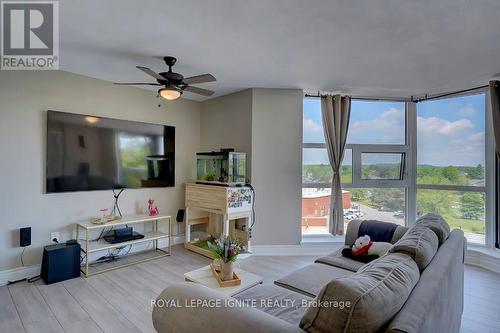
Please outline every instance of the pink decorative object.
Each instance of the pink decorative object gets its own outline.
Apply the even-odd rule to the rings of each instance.
[[[159,211],[157,207],[158,206],[154,206],[154,201],[153,199],[149,199],[148,202],[148,206],[149,216],[155,216],[159,215]]]

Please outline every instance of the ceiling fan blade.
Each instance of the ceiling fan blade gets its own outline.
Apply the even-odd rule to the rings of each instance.
[[[187,84],[193,84],[211,82],[216,81],[216,79],[213,75],[209,74],[201,74],[203,75],[199,75],[186,78],[183,79],[183,82]]]
[[[167,80],[162,76],[150,69],[149,68],[140,66],[136,66],[136,68],[155,78],[159,80],[165,80],[163,81]]]
[[[191,92],[197,94],[205,96],[210,96],[214,94],[214,92],[209,90],[196,87],[188,86],[186,86],[183,90]]]
[[[162,84],[156,83],[113,83],[116,85],[145,85],[158,86],[162,86]]]

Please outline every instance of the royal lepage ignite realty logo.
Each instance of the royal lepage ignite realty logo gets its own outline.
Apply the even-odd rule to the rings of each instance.
[[[1,61],[0,66],[2,70],[50,70],[59,68],[59,20],[58,1],[1,1]]]

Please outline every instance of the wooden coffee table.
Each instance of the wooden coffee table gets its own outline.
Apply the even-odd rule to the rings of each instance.
[[[263,282],[263,278],[259,276],[243,270],[235,268],[235,272],[241,280],[241,284],[237,286],[224,287],[220,287],[217,281],[213,275],[211,269],[209,265],[208,265],[199,269],[185,273],[184,276],[185,280],[201,284],[217,291],[225,295],[230,297],[250,288]]]

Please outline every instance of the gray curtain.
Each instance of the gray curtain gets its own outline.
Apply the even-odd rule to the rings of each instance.
[[[497,159],[500,159],[500,81],[490,81],[489,86],[490,84],[490,91],[491,107],[494,132],[496,147],[496,153]]]
[[[334,95],[336,96],[323,96],[321,99],[321,106],[323,125],[327,149],[330,163],[333,171],[333,175],[331,188],[330,219],[330,233],[333,235],[342,235],[344,231],[344,220],[342,198],[342,191],[340,174],[341,164],[344,153],[349,123],[351,99],[346,96]]]

